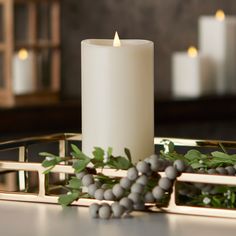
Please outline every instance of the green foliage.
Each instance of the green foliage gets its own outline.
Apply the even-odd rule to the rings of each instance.
[[[75,173],[79,173],[85,170],[89,171],[91,168],[102,168],[107,167],[119,170],[126,170],[133,166],[130,150],[126,148],[124,150],[125,156],[113,156],[113,150],[110,146],[106,151],[99,147],[95,147],[90,158],[82,152],[76,145],[72,144],[71,147],[72,148],[71,157],[60,157],[51,153],[43,152],[38,154],[46,159],[42,162],[42,166],[46,168],[44,173],[47,174],[57,165],[65,161],[72,161],[72,165]],[[189,150],[185,153],[178,153],[175,149],[174,143],[168,140],[163,140],[165,150],[161,150],[160,153],[161,158],[173,161],[178,159],[182,160],[196,170],[202,169],[207,170],[211,168],[223,167],[236,164],[236,154],[228,154],[226,148],[221,144],[219,144],[220,150],[206,154],[194,149]],[[199,190],[198,193],[193,196],[184,196],[184,203],[188,205],[207,206],[218,208],[236,208],[236,187],[217,185],[219,186],[215,186],[215,194],[205,193]],[[61,205],[66,206],[70,205],[74,201],[82,197],[89,197],[87,193],[82,193],[82,181],[76,177],[70,177],[69,181],[63,187],[69,191],[67,194],[61,195],[58,199],[58,201]],[[112,188],[115,184],[119,182],[119,178],[106,176],[102,173],[98,173],[93,177],[102,184],[106,184],[107,188]],[[159,179],[159,175],[154,175],[149,178],[149,181],[145,187],[145,192],[150,191],[157,185]],[[207,198],[207,202],[203,200]]]
[[[82,181],[76,177],[71,177],[70,181],[69,179],[69,184],[67,186],[68,188],[75,189],[79,190],[82,186]]]
[[[106,164],[108,167],[113,168],[119,170],[119,169],[124,170],[125,170],[129,169],[132,165],[130,161],[124,157],[118,156],[117,157],[111,158],[110,159]]]
[[[89,164],[96,168],[102,168],[106,167],[113,168],[119,170],[119,169],[126,170],[132,166],[131,159],[131,155],[129,150],[125,147],[125,153],[127,157],[117,156],[117,157],[112,155],[113,150],[110,146],[106,152],[100,147],[95,147],[93,152],[93,156],[91,158],[84,154],[76,145],[72,144],[71,147],[72,148],[71,157],[60,157],[50,153],[44,152],[39,153],[40,156],[45,157],[45,159],[42,163],[43,167],[48,168],[44,172],[44,174],[48,174],[54,167],[62,162],[67,161],[73,161],[72,167],[74,168],[74,173],[79,173],[87,169]],[[61,195],[58,199],[58,201],[61,205],[66,206],[70,205],[73,201],[77,200],[81,197],[89,196],[82,192],[82,181],[76,177],[71,177],[66,187],[69,191],[68,194]],[[104,175],[100,173],[96,175],[95,179],[99,180],[102,184],[106,184],[110,189],[115,184],[119,182],[119,178],[112,178]]]
[[[63,206],[67,206],[69,205],[73,202],[79,199],[79,198],[81,194],[79,191],[75,191],[77,192],[69,192],[68,194],[64,194],[60,196],[59,195],[58,202],[58,203],[62,205]]]

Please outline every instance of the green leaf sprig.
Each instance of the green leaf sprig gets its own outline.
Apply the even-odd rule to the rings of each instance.
[[[72,150],[70,157],[62,157],[46,152],[42,152],[38,154],[46,159],[42,163],[43,167],[47,168],[44,172],[44,174],[49,174],[52,169],[57,165],[63,162],[68,161],[72,161],[72,166],[74,169],[74,173],[78,174],[86,170],[89,172],[93,171],[93,174],[96,174],[95,179],[100,180],[101,183],[106,184],[111,189],[115,184],[119,182],[119,178],[115,177],[110,177],[106,176],[101,173],[97,174],[95,168],[102,168],[107,167],[119,170],[126,170],[133,166],[131,160],[131,156],[130,152],[126,147],[124,150],[126,157],[120,156],[114,156],[112,148],[109,147],[106,151],[99,147],[95,147],[94,149],[92,158],[89,157],[82,152],[76,145],[72,144],[71,146]],[[67,194],[60,195],[58,201],[61,205],[66,206],[77,200],[82,197],[89,197],[88,193],[83,193],[81,180],[76,177],[70,177],[68,185],[64,186],[67,190]]]
[[[125,157],[121,156],[114,156],[112,148],[110,146],[106,151],[99,147],[95,147],[92,153],[92,157],[89,157],[82,152],[76,145],[72,144],[71,147],[72,149],[71,156],[67,157],[60,157],[51,153],[43,152],[39,154],[46,159],[41,163],[46,169],[44,173],[47,174],[57,165],[63,162],[70,162],[74,169],[74,173],[78,174],[86,170],[89,173],[95,174],[95,180],[99,180],[100,183],[105,184],[107,188],[111,188],[119,182],[119,178],[106,176],[101,173],[96,173],[96,168],[102,168],[107,167],[119,170],[126,170],[133,166],[130,151],[125,147]],[[168,140],[163,140],[165,149],[161,150],[159,154],[161,158],[169,160],[173,162],[178,159],[183,160],[186,164],[191,166],[195,171],[202,170],[206,171],[212,168],[231,166],[236,165],[236,154],[229,154],[223,145],[219,144],[220,150],[209,153],[202,153],[198,150],[194,149],[189,150],[185,153],[178,153],[175,149],[174,143]],[[207,206],[221,208],[221,207],[230,208],[236,208],[236,188],[229,186],[215,186],[215,194],[202,191],[198,189],[195,195],[180,197],[180,201],[188,205]],[[88,194],[83,192],[83,186],[81,180],[75,176],[70,178],[66,184],[63,187],[67,190],[67,194],[61,195],[58,200],[59,203],[64,206],[70,205],[72,202],[84,197],[89,198]],[[145,187],[145,192],[151,191],[158,181],[158,175],[152,177]],[[183,188],[187,187],[186,183],[181,183]],[[194,184],[188,184],[194,190]]]

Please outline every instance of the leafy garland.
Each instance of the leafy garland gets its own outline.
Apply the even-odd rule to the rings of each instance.
[[[95,179],[100,181],[100,182],[109,186],[110,188],[119,182],[119,178],[115,177],[112,178],[102,174],[103,173],[96,173],[95,168],[101,168],[108,167],[113,169],[122,170],[126,170],[133,166],[131,162],[131,156],[130,152],[126,147],[124,150],[127,157],[119,156],[113,156],[112,152],[114,151],[109,147],[107,151],[105,151],[101,148],[95,146],[93,153],[93,157],[91,158],[85,155],[76,145],[72,144],[71,147],[72,148],[71,157],[62,157],[46,152],[39,153],[39,155],[45,157],[45,159],[42,163],[43,167],[47,168],[44,172],[44,174],[48,174],[55,166],[61,163],[66,161],[68,162],[72,161],[72,165],[75,174],[79,175],[81,173],[86,170],[89,173],[96,174]],[[81,179],[75,177],[71,177],[68,182],[64,187],[69,193],[59,196],[58,202],[63,206],[67,206],[80,198],[90,197],[88,194],[83,192],[82,187],[83,187]]]
[[[93,157],[91,158],[84,154],[76,145],[72,144],[71,146],[72,150],[70,157],[61,157],[47,152],[43,152],[38,155],[45,157],[45,159],[42,163],[42,166],[46,168],[44,174],[49,174],[52,169],[57,165],[65,161],[72,164],[74,172],[77,176],[71,176],[66,184],[62,186],[67,193],[59,196],[58,201],[62,206],[67,206],[80,198],[88,198],[92,197],[88,193],[83,191],[83,185],[81,179],[77,177],[85,171],[94,175],[94,178],[110,189],[120,181],[120,178],[107,176],[101,173],[96,173],[96,168],[102,168],[106,167],[119,170],[127,170],[131,167],[133,167],[131,155],[129,150],[125,148],[125,153],[126,157],[120,156],[114,156],[112,148],[108,148],[106,151],[99,147],[95,147],[93,153]],[[176,160],[181,160],[192,168],[195,173],[206,173],[225,174],[217,172],[217,168],[220,168],[227,173],[225,168],[229,167],[233,168],[236,163],[236,154],[228,154],[227,151],[222,144],[219,145],[222,151],[216,151],[206,154],[194,149],[189,150],[185,153],[178,153],[175,149],[174,143],[168,140],[163,140],[165,144],[164,146],[164,150],[160,150],[159,157],[166,161],[173,162]],[[179,195],[178,199],[179,203],[186,205],[203,206],[222,208],[236,208],[236,187],[208,184],[196,184],[178,183],[178,189]],[[148,192],[157,183],[158,179],[154,176],[145,187]],[[168,199],[164,198],[162,202],[165,203]]]

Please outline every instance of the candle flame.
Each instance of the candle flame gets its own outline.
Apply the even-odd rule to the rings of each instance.
[[[113,42],[113,46],[116,47],[120,47],[121,45],[121,44],[118,33],[117,32],[116,30]]]
[[[18,53],[18,58],[21,60],[26,60],[28,57],[28,51],[25,49],[23,48],[19,50]]]
[[[189,57],[193,57],[191,58],[197,57],[198,53],[197,49],[194,47],[192,46],[188,48],[188,53]]]
[[[217,10],[215,14],[216,19],[219,21],[223,21],[225,18],[225,14],[223,10]]]

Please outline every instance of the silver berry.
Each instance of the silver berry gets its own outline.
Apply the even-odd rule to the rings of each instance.
[[[129,177],[123,177],[120,181],[120,183],[121,187],[125,189],[129,189],[131,187],[132,183],[133,182],[129,179],[127,178]]]
[[[89,185],[94,183],[94,179],[92,175],[91,174],[87,174],[83,176],[82,180],[82,184],[85,186],[89,186]]]
[[[100,218],[103,219],[109,219],[111,215],[111,207],[107,204],[106,206],[105,204],[103,205],[99,208],[99,212],[98,213]]]
[[[145,210],[145,203],[142,201],[141,200],[138,204],[134,204],[133,208],[136,210],[141,211]]]
[[[177,169],[176,171],[175,167],[171,166],[169,166],[165,169],[165,173],[167,177],[168,178],[172,180],[174,180],[177,176]]]
[[[129,199],[133,201],[134,204],[136,204],[140,202],[141,200],[141,195],[137,193],[133,192],[134,193],[130,193],[128,196]]]
[[[94,194],[95,199],[99,200],[103,200],[104,196],[104,190],[102,189],[97,189]]]
[[[125,210],[124,206],[120,205],[118,202],[114,202],[111,206],[111,207],[113,214],[114,217],[119,218],[124,214]]]
[[[101,186],[102,190],[103,188],[104,190],[109,188],[109,185],[105,183],[106,184],[102,184]]]
[[[104,199],[106,200],[110,200],[111,201],[115,200],[115,197],[111,189],[108,189],[104,191]]]
[[[97,218],[98,217],[98,213],[100,206],[99,204],[95,203],[94,203],[90,205],[89,210],[90,216],[93,218]]]
[[[82,179],[87,173],[87,171],[83,171],[81,172],[76,174],[76,176],[78,179]]]
[[[159,180],[158,185],[164,190],[169,190],[171,188],[172,184],[172,183],[168,178],[164,177],[163,177]]]
[[[163,189],[161,187],[157,186],[153,188],[152,193],[155,199],[157,200],[161,200],[165,193]]]
[[[90,196],[94,196],[95,192],[98,188],[98,187],[97,183],[92,183],[94,184],[90,184],[88,187],[88,193]]]
[[[139,161],[136,166],[137,170],[142,173],[145,174],[145,173],[149,173],[150,171],[150,167],[148,163],[144,161]]]
[[[184,171],[186,166],[185,165],[184,161],[182,160],[175,160],[173,164],[173,165],[177,170],[179,172],[183,172]]]
[[[149,163],[150,163],[151,167],[151,170],[155,172],[162,171],[164,168],[164,161],[162,159],[158,159],[155,158],[151,159]]]
[[[217,167],[216,170],[220,175],[227,175],[228,173],[224,167]]]
[[[138,178],[136,181],[136,183],[140,184],[145,186],[146,184],[147,186],[148,181],[148,177],[146,175],[142,175],[139,177]]]
[[[232,167],[234,166],[228,166],[225,168],[228,173],[228,175],[234,175],[236,172],[234,168]]]
[[[133,210],[133,201],[127,197],[122,198],[119,202],[119,204],[123,206],[124,208],[125,206],[125,209],[129,212]]]
[[[131,192],[135,192],[141,194],[143,192],[144,188],[144,186],[143,185],[138,183],[134,183],[131,187]]]
[[[147,192],[144,196],[144,201],[147,203],[152,203],[156,200],[155,199],[153,195],[152,192]]]
[[[132,181],[136,180],[138,177],[138,172],[136,168],[134,167],[132,167],[128,169],[127,174],[128,179]]]
[[[114,195],[117,199],[120,199],[124,194],[124,190],[121,186],[120,184],[117,184],[113,186],[112,191]]]
[[[217,169],[212,169],[214,168],[210,169],[208,171],[207,170],[208,174],[217,174],[219,173],[215,170]]]

